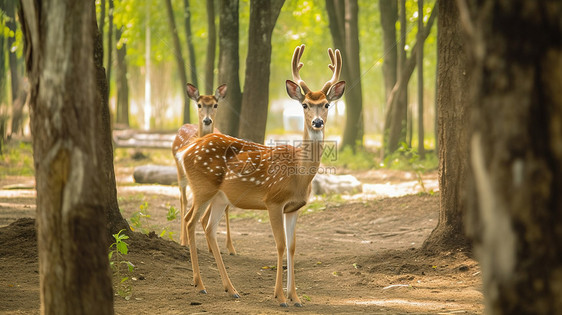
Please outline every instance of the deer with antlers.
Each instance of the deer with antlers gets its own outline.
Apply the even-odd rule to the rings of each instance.
[[[186,88],[188,96],[197,103],[198,118],[199,122],[198,125],[190,124],[184,124],[178,131],[174,139],[172,146],[172,152],[176,163],[180,193],[180,207],[181,221],[180,244],[184,246],[187,245],[187,233],[186,224],[184,218],[187,211],[187,190],[188,180],[180,161],[176,159],[176,153],[195,139],[211,133],[221,133],[214,126],[219,101],[226,97],[227,88],[226,84],[220,85],[216,90],[214,95],[200,95],[199,90],[193,85],[188,83]],[[231,238],[228,211],[226,207],[226,226],[227,230],[226,241],[227,248],[230,254],[236,254]],[[208,214],[201,219],[203,226],[207,226]]]
[[[225,291],[235,298],[239,297],[227,274],[216,240],[216,228],[226,206],[230,204],[243,209],[258,209],[267,210],[277,249],[277,267],[274,294],[281,306],[288,306],[282,287],[283,279],[283,255],[287,248],[287,298],[293,302],[295,306],[303,306],[297,295],[294,276],[295,230],[298,210],[306,204],[311,190],[311,182],[319,167],[324,136],[324,128],[331,102],[339,99],[344,94],[345,81],[338,81],[342,66],[340,50],[328,51],[332,63],[328,66],[333,72],[332,77],[320,91],[311,91],[300,77],[299,72],[303,65],[300,60],[304,50],[304,44],[295,49],[292,59],[293,81],[287,79],[286,88],[289,96],[303,106],[305,126],[302,145],[293,146],[289,145],[267,146],[220,134],[211,134],[197,139],[176,154],[178,160],[184,168],[193,192],[193,202],[190,213],[186,216],[189,246],[194,278],[194,284],[202,293],[206,292],[200,273],[195,237],[195,224],[209,204],[211,204],[208,223],[205,232],[215,258]]]

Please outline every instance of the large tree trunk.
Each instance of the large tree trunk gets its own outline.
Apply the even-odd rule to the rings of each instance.
[[[424,45],[423,26],[423,0],[418,0],[418,26],[417,43],[419,43],[418,48],[417,60],[418,84],[418,150],[418,154],[421,159],[425,159],[424,134],[423,113],[424,109],[423,98],[423,54]]]
[[[437,117],[438,121],[439,163],[440,211],[438,224],[424,244],[425,249],[434,251],[455,249],[467,247],[467,241],[464,231],[465,196],[466,180],[468,173],[468,163],[467,132],[469,117],[469,92],[467,88],[471,81],[471,69],[467,59],[464,34],[461,27],[455,1],[443,1],[439,4],[438,49],[438,70],[437,75],[438,85],[437,104],[438,108]]]
[[[30,102],[34,160],[37,192],[37,219],[41,309],[44,314],[113,314],[113,298],[111,277],[107,255],[107,245],[104,210],[103,187],[105,183],[104,174],[99,171],[103,164],[97,140],[101,118],[100,96],[96,91],[95,70],[93,61],[95,20],[94,1],[43,1],[23,0],[24,19],[23,23],[26,45],[26,58],[31,88]]]
[[[107,50],[106,48],[107,56],[107,64],[106,68],[108,87],[108,100],[110,95],[111,81],[112,60],[113,44],[113,22],[114,4],[114,0],[108,0],[109,7],[108,14],[108,23],[107,46]]]
[[[127,63],[126,59],[127,51],[127,46],[125,42],[119,44],[123,32],[123,27],[116,29],[116,40],[117,42],[116,53],[117,75],[116,80],[117,93],[116,114],[116,123],[120,124],[124,126],[129,126],[129,92],[127,74]]]
[[[187,81],[187,77],[184,60],[181,50],[180,42],[177,31],[171,0],[165,0],[165,3],[168,17],[169,25],[173,43],[176,60],[178,74],[180,77],[182,95],[184,100],[183,115],[183,123],[190,123],[190,100],[188,96],[186,91]]]
[[[407,103],[407,85],[416,65],[418,46],[417,42],[413,45],[411,56],[405,62],[403,67],[399,70],[398,79],[388,99],[387,106],[387,111],[385,119],[384,138],[385,154],[390,154],[397,150],[401,142],[405,140]],[[436,2],[427,23],[424,28],[424,41],[429,36],[433,24],[438,12],[437,8],[439,1]]]
[[[269,100],[269,83],[271,56],[271,42],[272,32],[282,7],[284,0],[250,0],[250,15],[248,55],[246,61],[246,69],[244,85],[244,91],[242,97],[242,106],[240,116],[240,126],[238,135],[240,138],[260,143],[264,142]]]
[[[562,130],[562,96],[560,86],[562,79],[562,3],[558,1],[536,1],[514,0],[510,1],[475,1],[476,10],[471,15],[463,6],[462,15],[467,22],[470,15],[479,18],[476,24],[467,23],[472,39],[470,46],[476,61],[469,67],[474,69],[474,98],[472,103],[473,113],[470,147],[471,155],[472,177],[469,200],[474,201],[469,209],[469,230],[474,240],[475,253],[481,264],[486,309],[489,314],[562,314],[562,193]]]
[[[219,84],[227,84],[228,90],[225,100],[222,103],[221,108],[217,113],[217,129],[226,134],[233,136],[237,136],[238,134],[242,97],[239,78],[239,4],[238,0],[220,0],[219,49],[219,67],[218,80]]]
[[[214,0],[206,0],[207,15],[208,35],[207,48],[205,68],[205,93],[211,95],[214,91],[214,70],[215,66],[216,46],[216,36],[215,15]]]
[[[379,3],[381,22],[383,33],[383,41],[385,56],[384,54],[383,67],[383,72],[385,87],[385,100],[387,100],[397,80],[397,47],[396,34],[397,8],[397,0],[379,0]]]
[[[361,81],[358,33],[358,8],[356,0],[326,0],[326,7],[329,19],[329,25],[335,48],[341,49],[344,65],[342,71],[342,78],[348,82],[348,86],[353,87],[347,89],[345,95],[346,105],[346,123],[342,139],[341,149],[349,145],[353,150],[358,142],[362,146],[363,130],[362,101]]]
[[[186,35],[186,39],[188,51],[189,65],[191,82],[194,86],[199,87],[198,83],[197,74],[197,69],[195,52],[193,42],[191,28],[191,11],[190,7],[189,0],[184,0],[184,27]],[[185,84],[183,88],[186,88]]]

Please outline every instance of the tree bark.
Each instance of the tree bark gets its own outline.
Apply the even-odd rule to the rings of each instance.
[[[250,0],[250,9],[249,43],[243,94],[242,97],[242,106],[240,116],[240,125],[238,137],[259,143],[264,142],[267,119],[269,98],[269,83],[271,56],[271,39],[273,30],[283,4],[285,0]]]
[[[233,136],[238,135],[242,97],[239,78],[239,4],[238,0],[220,0],[220,5],[219,12],[220,16],[219,33],[219,65],[218,82],[221,84],[227,84],[228,90],[227,94],[216,117],[217,125],[217,129],[226,134]]]
[[[207,50],[205,68],[205,88],[206,94],[210,95],[213,94],[215,88],[214,85],[214,73],[216,53],[216,37],[215,14],[215,8],[214,4],[215,0],[206,0],[207,16],[208,33]]]
[[[439,170],[440,212],[438,224],[423,245],[425,249],[433,251],[467,248],[468,242],[464,232],[464,221],[463,217],[466,210],[466,199],[465,192],[468,169],[467,157],[469,153],[467,143],[468,122],[470,117],[469,106],[469,92],[467,88],[471,81],[472,76],[465,45],[465,38],[459,20],[458,10],[454,1],[443,1],[439,3],[438,38],[438,86],[437,103],[438,109],[437,116],[439,127],[438,139],[439,143]]]
[[[174,47],[178,73],[180,77],[182,95],[184,100],[183,117],[183,123],[190,123],[190,100],[188,96],[186,91],[187,81],[187,76],[185,68],[185,64],[181,49],[180,43],[171,2],[171,0],[165,0],[165,2],[168,18],[170,30]]]
[[[418,154],[421,159],[425,159],[424,136],[423,113],[424,109],[423,98],[423,55],[424,43],[423,28],[424,30],[423,21],[423,0],[418,0],[418,26],[417,43],[419,43],[418,48],[417,60],[418,68],[417,70],[418,74]]]
[[[189,56],[188,55],[189,61],[189,66],[190,72],[191,82],[194,86],[198,87],[197,70],[196,59],[191,30],[191,11],[190,7],[189,0],[184,0],[184,26],[186,35],[186,39]],[[184,90],[186,86],[184,83]]]
[[[127,51],[127,46],[125,42],[123,42],[119,45],[123,31],[123,27],[116,29],[116,39],[117,43],[116,50],[117,77],[116,78],[117,95],[116,112],[116,123],[120,124],[124,126],[129,126],[129,92],[127,74],[127,63],[126,59]]]
[[[469,208],[468,229],[474,240],[475,253],[481,265],[486,309],[491,314],[562,314],[562,256],[562,196],[559,191],[562,186],[562,156],[561,145],[562,97],[560,86],[562,79],[562,4],[558,1],[514,1],[474,1],[472,15],[464,6],[461,15],[471,36],[470,47],[474,61],[469,67],[474,69],[472,109],[470,144],[472,170],[468,200],[474,200]],[[470,22],[469,16],[477,17],[477,21]]]
[[[405,126],[406,114],[407,106],[403,106],[404,100],[404,95],[407,91],[406,87],[415,68],[418,45],[417,41],[412,50],[411,56],[407,59],[403,68],[399,69],[398,80],[393,88],[388,100],[386,117],[385,118],[384,137],[385,155],[392,153],[398,149],[399,145],[403,140],[405,135]],[[439,1],[437,0],[426,25],[424,28],[424,41],[429,35],[433,24],[438,14],[438,7]]]
[[[383,64],[383,73],[385,85],[385,98],[387,101],[397,79],[397,47],[396,34],[397,8],[397,0],[379,0],[379,4],[381,20],[381,24],[383,32],[384,57]]]
[[[23,27],[25,39],[26,68],[29,74],[31,89],[30,102],[31,124],[37,193],[37,219],[41,309],[44,314],[113,314],[113,298],[111,278],[108,260],[103,196],[104,174],[98,170],[103,166],[97,141],[101,117],[100,96],[96,91],[95,70],[93,59],[95,22],[94,1],[43,1],[23,0]]]

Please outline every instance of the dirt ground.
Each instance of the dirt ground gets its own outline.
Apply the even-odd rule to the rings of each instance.
[[[151,218],[142,218],[136,230],[155,230],[149,236],[136,232],[129,241],[130,251],[126,258],[135,265],[131,280],[132,294],[129,300],[115,296],[115,310],[117,314],[191,314],[214,313],[272,314],[291,313],[318,314],[351,313],[390,314],[404,313],[427,314],[479,314],[484,311],[479,264],[465,252],[458,250],[435,254],[422,253],[419,248],[438,222],[438,194],[414,194],[397,197],[362,198],[362,196],[318,198],[308,210],[301,210],[297,224],[296,275],[297,291],[305,306],[301,308],[293,307],[281,308],[273,297],[276,257],[275,245],[265,211],[231,210],[231,229],[237,255],[228,255],[225,246],[225,224],[223,218],[218,237],[224,260],[232,282],[242,296],[235,300],[223,292],[220,279],[213,257],[208,251],[201,229],[196,234],[203,280],[209,294],[200,294],[192,285],[191,265],[187,248],[178,245],[179,217],[169,222],[166,215],[171,205],[179,209],[178,187],[155,185],[137,185],[132,183],[132,168],[117,164],[118,197],[124,217],[130,219],[142,206]],[[2,177],[0,181],[0,297],[0,314],[39,314],[39,281],[35,226],[35,198],[33,177]],[[355,174],[362,182],[391,188],[412,181],[412,176],[403,172],[376,170]],[[427,186],[435,185],[436,174],[429,174]]]

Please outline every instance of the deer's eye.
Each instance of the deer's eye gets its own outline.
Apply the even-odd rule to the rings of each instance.
[[[201,104],[198,104],[198,108],[201,108],[202,107]]]
[[[214,108],[217,108],[218,106],[218,104],[214,104]]]
[[[303,109],[307,109],[308,107],[308,105],[304,103],[302,104],[303,108]]]
[[[328,103],[327,102],[324,106],[325,108],[329,108],[330,104]]]

